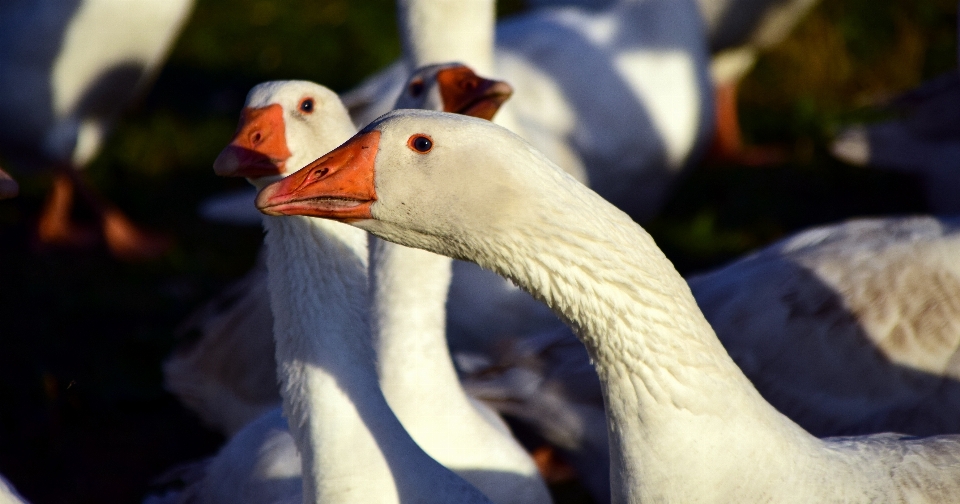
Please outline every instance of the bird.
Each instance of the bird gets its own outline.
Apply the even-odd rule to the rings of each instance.
[[[398,502],[412,500],[430,502],[490,502],[482,493],[425,453],[413,440],[390,409],[378,383],[369,325],[367,275],[367,233],[338,224],[303,218],[265,219],[266,258],[278,365],[285,415],[302,461],[304,502]],[[355,130],[336,93],[309,82],[268,82],[254,87],[248,95],[237,134],[213,164],[217,175],[243,177],[260,186],[309,160],[310,149],[327,150],[337,145]],[[307,152],[291,152],[286,141],[311,140]],[[287,125],[286,116],[305,125],[274,136]]]
[[[381,117],[335,150],[284,179],[262,188],[256,206],[267,215],[303,215],[343,221],[394,242],[476,262],[510,279],[543,301],[572,327],[589,352],[603,386],[611,454],[612,502],[672,501],[723,502],[897,501],[944,502],[960,498],[960,438],[954,436],[919,437],[888,433],[857,437],[815,438],[768,404],[727,354],[682,277],[637,222],[568,175],[519,137],[493,124],[466,117],[428,111],[397,110]]]
[[[533,11],[495,22],[494,0],[443,1],[399,0],[398,21],[404,59],[369,78],[342,97],[356,123],[364,125],[389,110],[400,93],[409,71],[417,66],[455,60],[463,62],[480,72],[511,83],[515,96],[494,119],[530,141],[555,162],[642,222],[651,219],[667,200],[674,182],[699,159],[712,133],[713,106],[707,52],[699,11],[691,0],[659,0],[617,3],[601,11],[570,8]],[[634,194],[626,188],[641,188],[642,194]]]
[[[891,100],[885,108],[898,113],[898,117],[872,124],[859,124],[846,127],[837,134],[830,147],[831,153],[840,160],[856,166],[867,166],[910,174],[920,179],[929,209],[936,214],[949,215],[960,213],[960,179],[957,175],[957,160],[960,155],[960,120],[942,112],[960,106],[960,71],[954,70],[931,80]]]
[[[144,92],[158,72],[176,37],[192,10],[193,0],[149,0],[132,4],[122,0],[87,0],[68,2],[53,0],[11,0],[0,6],[0,148],[12,167],[27,169],[34,167],[51,168],[55,171],[52,189],[39,218],[37,235],[42,244],[89,245],[95,237],[70,220],[74,196],[79,194],[94,211],[98,219],[99,230],[111,252],[119,258],[131,260],[158,257],[170,247],[168,237],[138,228],[114,205],[105,201],[84,183],[78,172],[96,157],[118,117],[131,100]]]
[[[410,258],[410,252],[392,245],[374,248],[371,267],[374,284],[374,348],[381,387],[403,426],[423,448],[445,466],[457,472],[495,502],[550,502],[549,494],[529,456],[512,437],[502,420],[492,411],[468,399],[459,386],[444,339],[442,314],[445,299],[443,281],[416,275],[417,271],[437,271],[437,262],[450,264],[447,258],[425,259],[419,250]],[[280,168],[297,158],[301,164],[316,156],[326,143],[306,143],[310,130],[298,121],[287,121],[246,108],[244,121],[234,141],[221,155],[216,165],[222,173],[227,165],[233,171],[265,170],[270,163],[280,163]],[[464,105],[473,112],[486,111],[491,115],[509,94],[509,87],[502,83],[481,79],[461,64],[448,64],[422,69],[431,81],[474,82],[465,93],[428,93],[421,99],[429,106],[459,109]],[[237,456],[237,452],[250,444],[250,439],[262,439],[262,420],[248,428],[244,426],[210,466],[220,468],[215,474],[226,475],[244,473],[263,466],[260,462],[244,464],[246,458]],[[286,115],[294,113],[297,102],[288,97],[320,95],[319,86],[300,82],[272,83],[271,96],[265,101],[286,109]],[[316,122],[326,121],[324,109],[317,109],[305,119]],[[255,474],[243,480],[258,481],[266,479]],[[412,346],[405,336],[416,336],[417,344]],[[433,312],[439,312],[440,318],[433,317]],[[431,102],[433,95],[441,101]],[[224,485],[209,483],[213,488]]]
[[[272,314],[263,293],[268,280],[262,252],[251,271],[187,318],[177,331],[182,341],[163,365],[165,387],[176,395],[184,405],[199,415],[206,424],[230,437],[247,423],[278,403],[280,399],[275,381],[264,379],[276,375],[276,365],[273,359]],[[456,62],[425,66],[409,76],[410,88],[421,90],[415,94],[407,93],[398,99],[397,106],[419,108],[442,108],[449,111],[468,111],[463,105],[473,103],[482,108],[506,99],[505,84],[479,77],[467,67]],[[296,136],[287,135],[304,129],[300,122],[287,124],[285,118],[283,131],[276,130],[273,134],[278,143],[284,143],[291,149],[307,152],[303,158],[318,157],[324,153],[312,148],[301,132]],[[252,195],[247,203],[254,210]]]

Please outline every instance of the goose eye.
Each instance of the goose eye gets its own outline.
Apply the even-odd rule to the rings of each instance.
[[[423,93],[424,89],[424,84],[423,80],[418,78],[411,82],[409,86],[409,91],[412,97],[417,98]]]
[[[308,114],[314,112],[314,100],[311,98],[305,98],[301,100],[301,101],[298,107],[300,111]]]
[[[419,134],[410,137],[408,141],[408,146],[413,150],[420,153],[425,153],[429,152],[432,148],[433,144],[432,140],[426,135]]]

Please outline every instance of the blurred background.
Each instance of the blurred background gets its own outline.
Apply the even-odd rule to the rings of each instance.
[[[84,176],[103,194],[141,223],[175,237],[175,247],[159,260],[129,264],[112,259],[105,249],[82,252],[41,247],[32,233],[51,175],[13,172],[22,187],[20,197],[0,202],[0,471],[33,503],[127,503],[141,500],[156,477],[175,464],[212,454],[224,440],[186,411],[162,387],[160,364],[176,343],[176,327],[193,310],[251,267],[261,240],[261,230],[202,222],[196,207],[207,196],[245,184],[213,176],[211,163],[232,135],[246,93],[255,83],[275,79],[308,79],[343,92],[400,55],[393,0],[200,0],[152,89],[122,120]],[[956,0],[823,0],[781,44],[764,55],[740,87],[740,115],[747,143],[780,146],[787,154],[785,163],[755,168],[706,161],[681,182],[661,216],[646,227],[684,275],[717,265],[796,230],[857,216],[927,213],[919,183],[906,175],[850,167],[829,156],[829,140],[843,125],[885,117],[878,107],[897,94],[957,67]],[[498,1],[500,16],[523,11],[521,0]]]

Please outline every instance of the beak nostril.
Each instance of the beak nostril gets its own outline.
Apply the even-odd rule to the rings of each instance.
[[[314,179],[318,179],[322,178],[328,173],[329,169],[329,168],[324,167],[319,169],[314,172],[313,177]]]
[[[258,130],[251,135],[251,141],[253,145],[255,145],[259,144],[262,140],[262,135]]]

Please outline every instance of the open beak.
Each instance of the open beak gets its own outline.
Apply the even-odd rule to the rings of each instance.
[[[240,123],[231,143],[222,150],[214,163],[214,170],[217,175],[256,178],[282,174],[285,162],[291,155],[286,142],[283,109],[279,103],[259,108],[243,108]]]
[[[15,197],[19,191],[19,187],[16,181],[11,176],[1,169],[0,170],[0,200]]]
[[[483,78],[476,75],[472,70],[465,66],[456,66],[440,70],[436,75],[445,112],[451,112],[491,120],[501,106],[511,95],[513,91],[511,86],[505,82]]]
[[[264,188],[256,199],[256,207],[268,215],[301,215],[327,218],[347,222],[372,218],[370,207],[377,198],[374,183],[374,168],[380,135],[379,131],[373,130],[358,134],[337,148],[291,175]]]

